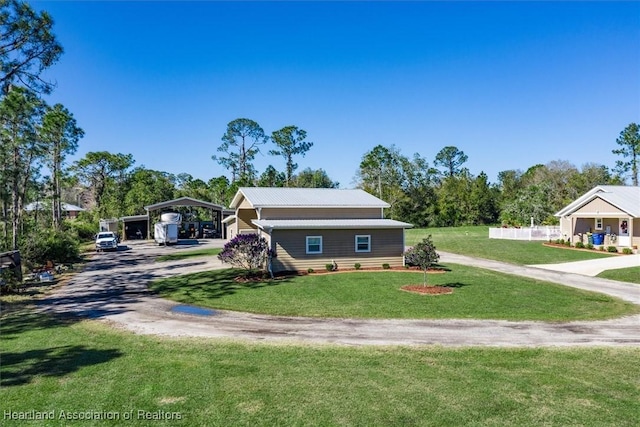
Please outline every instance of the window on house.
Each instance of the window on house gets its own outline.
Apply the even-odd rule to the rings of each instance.
[[[595,221],[595,230],[602,230],[603,228],[603,219],[601,218],[596,218]]]
[[[322,236],[306,236],[306,253],[309,254],[321,254],[322,252]]]
[[[370,252],[371,250],[371,236],[369,235],[356,235],[355,238],[355,252]]]

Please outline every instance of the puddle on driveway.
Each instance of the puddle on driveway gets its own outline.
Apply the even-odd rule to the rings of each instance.
[[[177,313],[194,315],[201,316],[212,316],[216,314],[215,310],[199,307],[187,305],[178,305],[171,308],[171,311]]]

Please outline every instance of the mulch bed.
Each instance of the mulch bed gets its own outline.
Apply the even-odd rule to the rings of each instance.
[[[329,271],[325,269],[321,270],[314,271],[310,273],[303,271],[298,272],[299,275],[304,275],[311,274],[315,275],[320,274],[332,274],[354,272],[373,272],[396,271],[418,272],[422,273],[424,271],[418,267],[411,267],[397,266],[395,267],[391,267],[386,269],[381,267],[362,267],[358,269],[352,268],[341,268],[337,270],[333,271]],[[427,270],[427,274],[442,274],[448,271],[446,268],[434,267]]]
[[[413,293],[424,295],[442,295],[449,294],[453,293],[453,289],[448,287],[440,286],[434,286],[412,285],[405,285],[400,288],[401,290]]]
[[[552,247],[576,251],[590,252],[610,254],[613,255],[627,255],[620,252],[609,252],[606,250],[604,251],[599,249],[577,248],[574,246],[569,246],[562,244],[545,242],[542,246]],[[606,246],[602,245],[597,246],[602,246],[606,248]]]

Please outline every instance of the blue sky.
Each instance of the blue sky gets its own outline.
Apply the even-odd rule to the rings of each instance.
[[[35,9],[48,11],[55,19],[55,33],[66,50],[59,63],[46,72],[58,85],[47,101],[64,103],[87,133],[72,161],[91,151],[130,153],[139,165],[176,174],[185,172],[204,180],[229,173],[212,160],[228,122],[240,117],[256,120],[268,134],[290,124],[305,129],[314,145],[305,158],[297,158],[300,168],[322,168],[344,188],[351,188],[361,156],[376,145],[395,145],[408,157],[417,151],[431,163],[443,146],[454,145],[469,155],[467,166],[474,175],[484,171],[494,183],[500,170],[521,169],[555,160],[567,160],[579,166],[589,161],[615,166],[615,139],[628,123],[640,121],[640,3],[554,2],[401,2],[70,2],[32,2]],[[284,159],[267,155],[268,145],[254,162],[260,173],[269,163],[284,171]]]

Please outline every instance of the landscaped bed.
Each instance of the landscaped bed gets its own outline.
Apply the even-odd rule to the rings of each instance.
[[[350,318],[447,319],[455,318],[557,321],[604,319],[639,313],[640,307],[606,295],[579,290],[563,286],[460,265],[449,265],[450,271],[443,274],[428,274],[428,283],[452,289],[453,293],[432,298],[401,291],[404,285],[422,285],[423,278],[422,272],[399,272],[395,271],[361,272],[280,277],[274,280],[254,281],[236,281],[242,271],[233,269],[212,271],[163,279],[153,282],[150,288],[162,296],[179,302],[214,308],[275,315]]]

